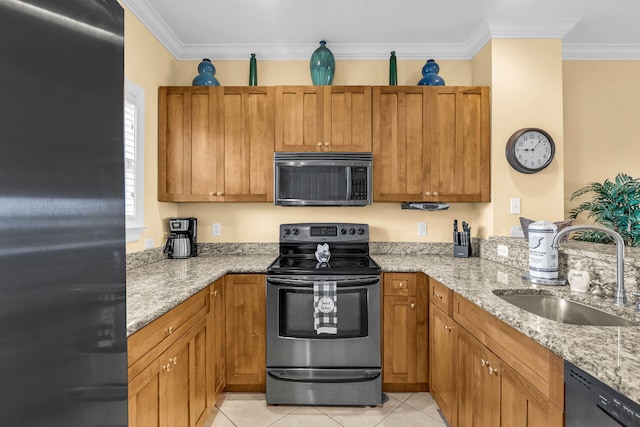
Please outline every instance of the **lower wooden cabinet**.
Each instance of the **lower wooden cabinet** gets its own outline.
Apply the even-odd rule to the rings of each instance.
[[[214,282],[210,287],[210,312],[209,319],[211,332],[209,335],[210,344],[209,352],[210,356],[208,359],[210,376],[209,380],[212,385],[212,392],[210,396],[212,408],[217,399],[223,391],[226,384],[225,347],[225,320],[224,277]]]
[[[429,327],[430,333],[429,358],[430,376],[429,387],[432,395],[446,419],[453,425],[457,411],[456,399],[456,378],[458,373],[456,369],[457,341],[457,333],[458,327],[456,323],[449,315],[431,303],[429,313],[430,318]]]
[[[208,391],[206,358],[208,325],[207,318],[203,317],[188,331],[129,382],[129,426],[152,427],[197,427],[203,425],[209,413],[207,395]]]
[[[383,391],[428,391],[428,293],[426,278],[423,274],[410,273],[384,273],[383,278]]]
[[[226,365],[226,391],[251,391],[264,392],[266,388],[266,301],[265,274],[231,274],[225,276]]]

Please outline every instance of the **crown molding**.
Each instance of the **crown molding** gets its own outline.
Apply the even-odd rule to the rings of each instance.
[[[621,60],[623,61],[640,60],[640,44],[563,44],[563,60]]]
[[[337,60],[388,60],[391,51],[395,51],[399,60],[425,60],[432,57],[441,60],[470,60],[491,39],[551,38],[562,39],[581,20],[577,19],[540,20],[529,19],[523,20],[512,20],[490,19],[481,23],[465,43],[436,44],[432,43],[370,44],[348,44],[332,43],[330,47]],[[318,44],[184,44],[157,13],[147,0],[118,0],[132,12],[151,33],[177,60],[196,60],[209,57],[213,60],[243,60],[249,58],[251,53],[255,53],[262,60],[307,60]],[[571,44],[563,43],[563,60],[640,60],[640,44]]]

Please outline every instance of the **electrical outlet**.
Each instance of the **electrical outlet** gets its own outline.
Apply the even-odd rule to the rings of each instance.
[[[145,248],[149,249],[154,247],[154,240],[153,238],[149,238],[145,240]]]
[[[212,235],[215,236],[220,236],[221,234],[221,224],[219,223],[213,223],[212,226]]]
[[[508,257],[508,246],[504,245],[497,245],[497,252],[499,256]]]
[[[520,214],[521,210],[520,207],[520,203],[521,203],[519,198],[511,198],[510,201],[510,213],[513,214]]]
[[[427,223],[425,222],[418,222],[418,228],[417,235],[423,237],[425,237],[427,234]]]

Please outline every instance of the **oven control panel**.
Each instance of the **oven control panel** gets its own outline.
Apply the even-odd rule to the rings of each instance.
[[[369,242],[369,229],[368,224],[352,223],[296,223],[294,224],[280,224],[280,241],[295,242],[315,242],[319,241],[326,242]]]

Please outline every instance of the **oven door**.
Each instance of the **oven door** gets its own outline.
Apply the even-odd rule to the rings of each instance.
[[[342,367],[380,367],[380,283],[379,276],[333,276],[329,275],[309,276],[267,276],[267,367],[296,367],[300,368],[319,367],[325,368]],[[335,281],[337,285],[337,334],[317,334],[314,328],[313,285],[314,281]]]

